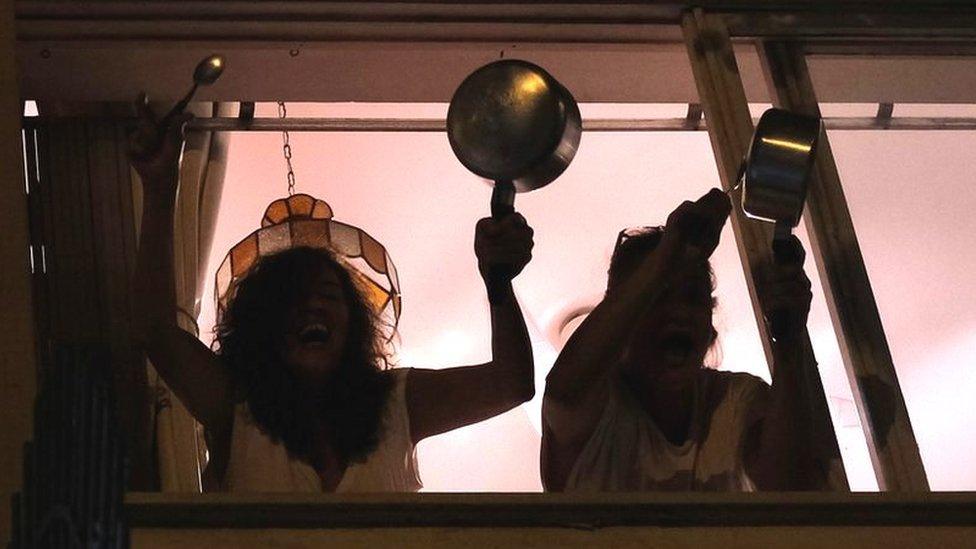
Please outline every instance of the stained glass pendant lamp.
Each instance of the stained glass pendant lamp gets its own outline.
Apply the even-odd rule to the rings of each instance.
[[[291,151],[287,132],[283,132],[284,151],[288,169],[288,196],[274,201],[266,209],[260,228],[243,239],[229,251],[216,273],[215,296],[218,317],[222,316],[234,294],[238,282],[249,273],[262,257],[293,248],[303,246],[331,250],[349,269],[364,295],[385,324],[393,328],[388,336],[392,337],[401,313],[401,297],[397,272],[390,256],[382,244],[362,229],[333,219],[333,209],[324,201],[306,194],[294,194],[294,172],[291,166]],[[279,102],[279,115],[285,117],[284,104]]]

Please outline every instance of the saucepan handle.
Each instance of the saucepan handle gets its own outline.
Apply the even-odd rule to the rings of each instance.
[[[514,202],[516,191],[511,181],[496,181],[491,199],[491,214],[494,219],[498,220],[514,212]],[[510,277],[507,269],[503,266],[495,266],[490,269],[487,279],[487,291],[490,305],[502,305],[508,297],[507,286]]]
[[[777,222],[772,243],[773,259],[777,265],[788,265],[803,264],[805,253],[792,237],[792,227],[789,223]],[[780,340],[792,331],[794,327],[788,311],[782,310],[773,310],[769,316],[769,322],[770,334],[774,340]]]

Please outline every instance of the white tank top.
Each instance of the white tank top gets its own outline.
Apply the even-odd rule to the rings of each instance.
[[[760,378],[744,373],[725,372],[705,369],[696,382],[694,409],[688,439],[679,447],[671,443],[641,407],[632,393],[618,381],[612,384],[609,400],[600,421],[578,457],[567,480],[565,491],[601,492],[632,491],[753,491],[754,487],[743,467],[743,444],[753,416],[753,406],[763,407],[770,387]]]
[[[224,490],[231,492],[322,492],[321,480],[314,468],[303,461],[291,458],[283,444],[275,442],[254,423],[245,402],[235,408],[230,455],[224,479]],[[395,381],[384,409],[379,445],[362,463],[349,463],[335,492],[417,492],[422,486],[418,471],[415,447],[411,440],[405,390],[409,368],[389,370]]]

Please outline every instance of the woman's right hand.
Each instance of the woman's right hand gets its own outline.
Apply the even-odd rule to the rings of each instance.
[[[128,148],[128,157],[131,164],[141,178],[145,193],[170,198],[175,197],[179,179],[179,164],[184,138],[183,132],[186,123],[194,117],[189,113],[180,113],[168,120],[158,121],[149,106],[146,94],[142,92],[135,103],[140,120],[136,129],[129,137]]]
[[[681,252],[688,247],[694,248],[705,258],[709,258],[718,245],[722,229],[731,211],[731,201],[725,193],[717,189],[712,189],[694,202],[686,201],[679,205],[668,217],[661,245],[663,249],[673,252]]]

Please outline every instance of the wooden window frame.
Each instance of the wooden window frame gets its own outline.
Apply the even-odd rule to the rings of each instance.
[[[918,1],[918,13],[886,10],[883,1],[859,3],[862,17],[853,17],[842,2],[705,2],[695,11],[685,2],[649,2],[642,5],[581,3],[551,7],[530,2],[514,7],[525,21],[506,25],[505,7],[473,3],[455,9],[444,5],[355,2],[338,8],[337,23],[294,24],[295,13],[284,14],[281,21],[260,27],[240,13],[241,25],[210,25],[206,41],[193,34],[207,14],[185,20],[171,16],[182,9],[177,2],[153,3],[159,25],[142,25],[139,18],[105,12],[107,24],[98,23],[99,10],[131,9],[109,2],[80,18],[69,6],[25,1],[16,6],[17,50],[24,72],[20,78],[27,93],[70,93],[70,88],[52,85],[60,57],[81,41],[96,65],[131,44],[186,43],[188,48],[169,48],[172,56],[194,56],[217,43],[237,44],[258,60],[271,50],[310,39],[360,53],[377,41],[420,44],[418,51],[440,55],[444,43],[475,50],[517,48],[518,42],[544,44],[583,43],[612,52],[619,47],[631,52],[645,48],[673,53],[683,37],[706,116],[723,185],[728,189],[751,133],[747,94],[735,60],[735,49],[756,45],[770,96],[775,104],[815,114],[818,108],[806,64],[806,54],[855,55],[976,55],[976,11],[968,2],[946,1],[935,7]],[[925,492],[928,488],[866,272],[828,144],[819,155],[814,186],[805,219],[814,243],[812,254],[821,273],[844,360],[871,448],[880,488],[886,491]],[[755,311],[758,303],[751,272],[768,259],[769,230],[735,217],[733,223]],[[875,377],[898,398],[888,444],[878,448],[881,410],[867,380]],[[165,98],[183,91],[176,70],[157,74]],[[91,100],[129,100],[117,86],[109,97],[95,97],[91,87],[76,85],[78,97]],[[813,375],[807,386],[818,390],[822,418],[827,408],[819,382]],[[852,292],[864,297],[854,309],[839,298]],[[768,356],[768,337],[759,313],[755,314]],[[444,89],[421,90],[428,100],[443,96]],[[837,446],[830,433],[822,433],[825,444]],[[292,58],[300,58],[303,46],[291,48]],[[676,98],[689,90],[669,90]],[[10,249],[6,259],[21,261]],[[297,81],[293,93],[306,93]],[[285,3],[273,3],[280,9],[292,9]],[[196,9],[208,9],[207,3],[196,3]],[[409,23],[390,26],[398,18]],[[430,14],[443,19],[428,22]]]

